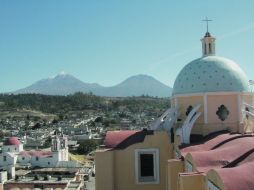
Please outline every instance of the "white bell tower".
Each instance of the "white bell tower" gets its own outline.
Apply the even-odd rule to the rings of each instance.
[[[60,149],[60,138],[59,140],[58,136],[57,136],[53,138],[52,141],[51,151],[54,152],[58,152]]]

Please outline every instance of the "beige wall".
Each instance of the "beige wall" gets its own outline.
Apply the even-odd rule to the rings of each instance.
[[[243,127],[243,131],[239,131],[241,132],[246,133],[253,133],[254,131],[254,122],[252,120],[248,119],[244,119]]]
[[[252,94],[245,94],[241,95],[243,102],[248,103],[246,104],[254,105],[254,95]]]
[[[167,190],[177,190],[178,186],[178,177],[180,172],[184,172],[184,162],[180,160],[174,159],[172,159],[168,161],[167,169],[168,167],[167,174],[168,179],[167,182]]]
[[[181,118],[183,122],[186,118],[186,113],[187,109],[191,104],[194,108],[196,105],[201,103],[202,105],[199,110],[202,114],[204,112],[203,101],[203,96],[199,95],[201,96],[188,96],[178,97],[176,98],[178,103],[179,111],[180,115],[179,118]],[[203,114],[197,119],[196,123],[202,123],[204,122],[204,118]]]
[[[112,189],[113,190],[114,188],[114,165],[114,151],[96,151],[95,156],[95,163],[96,178],[95,185],[97,190],[102,189],[108,190]]]
[[[95,159],[96,163],[96,190],[162,190],[166,189],[167,181],[167,160],[173,157],[173,146],[170,142],[168,136],[166,132],[154,132],[154,135],[147,135],[143,143],[134,144],[122,150],[112,150],[114,156],[106,152],[101,152],[97,151]],[[160,178],[160,184],[136,184],[135,171],[135,149],[140,149],[143,148],[159,148]]]
[[[187,162],[191,163],[193,168],[193,172],[198,172],[197,169],[196,164],[193,158],[190,153],[187,153],[186,157],[185,155],[185,162]]]
[[[214,170],[212,169],[208,171],[207,176],[207,180],[209,180],[215,184],[218,188],[222,190],[226,190],[226,186],[224,185],[223,181],[220,177],[219,174]]]
[[[213,132],[224,130],[229,130],[233,132],[239,132],[240,124],[242,120],[242,115],[241,111],[242,107],[242,102],[245,102],[249,104],[253,105],[254,101],[253,94],[237,93],[207,93],[207,123],[205,123],[204,102],[204,94],[194,94],[172,97],[172,102],[177,102],[180,114],[179,118],[181,118],[183,122],[179,122],[180,126],[185,121],[186,117],[185,113],[189,105],[195,106],[199,103],[203,104],[202,105],[199,110],[202,113],[195,123],[191,133],[196,134],[207,135]],[[226,106],[230,112],[228,116],[225,121],[221,121],[218,117],[216,113],[218,109],[222,104]],[[254,127],[252,122],[248,122],[246,131],[254,131],[250,126]]]
[[[205,190],[206,188],[206,178],[204,174],[191,174],[181,173],[180,172],[178,182],[179,180],[178,190]]]
[[[243,133],[250,133],[254,132],[254,124],[253,120],[249,119],[246,118],[245,114],[241,116],[241,120],[243,124],[241,125],[240,132]],[[254,98],[253,94],[245,94],[240,97],[243,103],[245,103],[249,104],[253,106],[254,104]],[[242,106],[242,109],[244,109],[244,106]]]
[[[215,124],[220,123],[234,123],[239,121],[238,118],[238,95],[236,94],[232,95],[208,95],[207,97],[208,115],[208,123],[212,124],[215,123]],[[229,114],[225,121],[222,122],[218,117],[216,114],[216,113],[218,109],[222,104],[226,106],[230,113]]]

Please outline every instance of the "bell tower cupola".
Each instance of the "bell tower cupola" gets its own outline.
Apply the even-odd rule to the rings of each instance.
[[[206,17],[207,18],[201,21],[205,21],[207,25],[207,30],[204,37],[201,39],[202,45],[202,54],[204,58],[204,56],[215,55],[215,40],[217,39],[212,36],[211,35],[208,30],[208,22],[213,20],[210,20]]]

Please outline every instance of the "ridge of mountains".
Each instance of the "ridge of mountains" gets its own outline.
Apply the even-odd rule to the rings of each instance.
[[[87,93],[91,92],[96,95],[100,96],[115,97],[121,97],[136,96],[147,95],[156,97],[167,97],[171,96],[172,88],[164,84],[157,80],[153,77],[148,75],[138,75],[132,76],[128,78],[122,82],[116,85],[109,87],[105,87],[99,84],[95,83],[86,83],[80,80],[69,74],[61,73],[54,77],[49,78],[40,80],[25,88],[23,88],[11,93],[16,94],[23,94],[32,93],[50,95],[66,95],[73,94],[76,92],[82,92]]]

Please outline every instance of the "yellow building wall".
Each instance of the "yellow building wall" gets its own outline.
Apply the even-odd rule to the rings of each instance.
[[[114,190],[114,183],[115,179],[114,170],[114,151],[96,151],[95,154],[95,169],[96,173],[95,188],[97,190]]]
[[[223,181],[220,177],[218,173],[213,169],[212,169],[208,171],[207,176],[207,181],[209,180],[214,184],[221,190],[225,190],[227,189],[223,182]]]
[[[204,134],[208,134],[212,132],[224,130],[229,130],[233,132],[237,132],[239,129],[239,110],[238,95],[236,94],[224,94],[226,95],[221,94],[219,95],[208,95],[207,98],[207,105],[208,107],[207,112],[207,116],[208,124],[205,129]],[[216,113],[221,105],[225,105],[229,112],[229,113],[228,117],[223,121],[221,121]]]
[[[121,150],[114,150],[110,151],[102,152],[97,151],[95,160],[96,162],[96,190],[165,190],[167,183],[167,160],[173,158],[173,145],[170,143],[169,138],[167,133],[163,131],[155,131],[153,135],[147,135],[142,143],[133,144],[125,149]],[[159,163],[160,167],[159,172],[160,180],[159,184],[136,184],[135,167],[135,149],[142,149],[144,148],[155,148],[159,149]]]
[[[238,94],[207,94],[207,123],[205,123],[204,102],[204,95],[199,95],[176,97],[172,98],[172,101],[177,101],[178,106],[180,115],[179,118],[181,118],[183,123],[186,118],[185,114],[187,109],[190,105],[194,106],[200,103],[202,104],[199,110],[202,113],[195,123],[192,130],[191,134],[199,134],[204,136],[209,134],[213,132],[224,130],[230,130],[233,132],[239,131],[239,117],[238,98]],[[230,112],[226,120],[222,122],[218,117],[216,113],[218,109],[222,104],[226,106]],[[248,95],[242,98],[249,102],[254,99]]]
[[[178,177],[180,172],[184,172],[184,162],[180,160],[174,159],[172,159],[168,161],[167,170],[167,178],[168,176],[167,184],[167,190],[177,190],[178,186]]]
[[[243,102],[248,103],[246,104],[254,105],[254,95],[252,94],[244,94],[240,97],[242,97]]]
[[[208,123],[212,124],[213,123],[221,123],[223,122],[221,121],[216,114],[216,113],[218,109],[221,105],[225,105],[229,111],[230,112],[228,116],[225,121],[222,121],[225,123],[234,123],[239,121],[238,118],[238,95],[236,94],[233,95],[209,95],[207,96],[208,114]]]
[[[250,133],[254,132],[254,124],[253,120],[249,119],[247,119],[245,113],[243,116],[242,114],[241,120],[243,124],[243,125],[240,126],[243,128],[240,128],[240,133]],[[254,98],[253,94],[243,94],[241,97],[243,103],[246,103],[253,106],[254,104]],[[242,108],[243,110],[245,106],[243,104]]]
[[[184,97],[186,96],[182,97],[178,97],[176,98],[178,103],[179,111],[180,115],[179,118],[181,118],[183,122],[186,118],[186,113],[187,109],[190,105],[194,107],[199,104],[201,103],[202,104],[199,110],[197,111],[201,111],[202,114],[204,111],[203,100],[203,96],[188,96]],[[203,114],[197,119],[196,123],[202,123],[204,122],[204,118]]]
[[[173,146],[170,142],[168,136],[166,132],[154,132],[154,135],[147,135],[143,143],[138,143],[131,146],[123,150],[115,150],[115,177],[116,175],[115,184],[115,190],[161,190],[166,189],[166,177],[167,173],[166,172],[167,160],[173,157]],[[136,184],[135,173],[135,149],[141,149],[144,148],[159,148],[160,178],[160,184]]]
[[[179,180],[178,186],[178,190],[206,190],[206,178],[204,174],[195,174],[191,175],[184,173],[181,174],[181,173],[180,172],[178,182]]]
[[[185,157],[185,163],[188,162],[192,164],[193,172],[198,172],[195,161],[194,160],[191,154],[192,153],[187,153],[187,155]],[[186,169],[185,167],[185,171],[188,171]]]
[[[243,127],[242,125],[243,129],[244,130],[240,130],[240,133],[253,133],[254,131],[254,122],[250,119],[245,118],[243,121]]]

